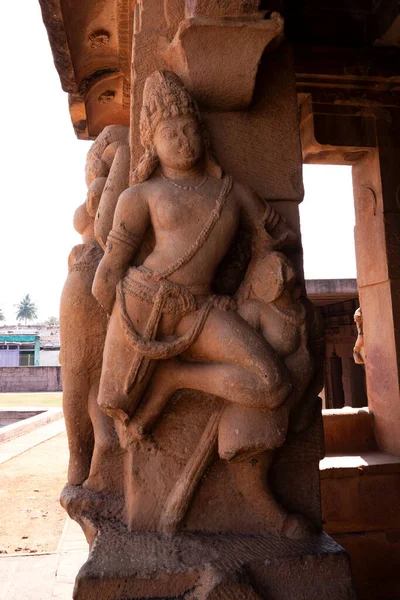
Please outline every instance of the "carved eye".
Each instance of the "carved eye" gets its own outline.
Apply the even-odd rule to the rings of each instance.
[[[163,138],[167,140],[171,140],[175,138],[176,136],[176,132],[173,130],[168,129],[163,131]]]
[[[185,128],[185,133],[191,135],[197,135],[199,132],[199,128],[197,123],[196,122],[188,124]]]

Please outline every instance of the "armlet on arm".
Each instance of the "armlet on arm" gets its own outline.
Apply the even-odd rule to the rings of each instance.
[[[291,228],[283,217],[267,202],[264,215],[264,226],[269,233],[284,246],[294,246],[298,245],[299,241],[298,237],[295,231]]]
[[[141,236],[129,231],[121,224],[118,228],[111,230],[108,236],[107,241],[124,247],[124,246],[133,250],[137,249],[141,241]]]

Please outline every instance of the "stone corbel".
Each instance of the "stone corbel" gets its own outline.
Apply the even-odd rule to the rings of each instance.
[[[271,14],[269,19],[263,19],[263,13],[258,13],[242,18],[220,18],[200,16],[186,19],[182,21],[173,40],[162,52],[163,57],[169,68],[177,73],[202,106],[218,111],[230,111],[245,110],[249,105],[253,95],[259,63],[265,48],[273,42],[279,42],[283,36],[283,18],[277,12]]]

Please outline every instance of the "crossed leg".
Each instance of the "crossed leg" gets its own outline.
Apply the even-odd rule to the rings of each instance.
[[[291,392],[290,374],[272,349],[259,334],[236,313],[213,309],[210,314],[198,339],[185,354],[186,360],[171,359],[160,363],[149,386],[144,400],[134,416],[129,427],[133,435],[141,437],[155,422],[162,412],[171,396],[177,389],[188,388],[212,394],[230,402],[253,408],[272,409],[282,404]],[[177,330],[178,335],[184,333],[194,316],[190,315],[182,319]]]

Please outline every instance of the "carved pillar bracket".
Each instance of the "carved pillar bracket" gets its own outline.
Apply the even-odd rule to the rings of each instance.
[[[262,20],[262,13],[257,13],[251,17],[233,18],[222,18],[199,16],[182,21],[173,40],[162,52],[163,57],[168,66],[180,76],[189,90],[195,93],[200,104],[216,111],[228,111],[245,110],[252,100],[259,63],[262,55],[268,45],[279,42],[283,36],[283,18],[277,13],[272,13],[270,20]]]

